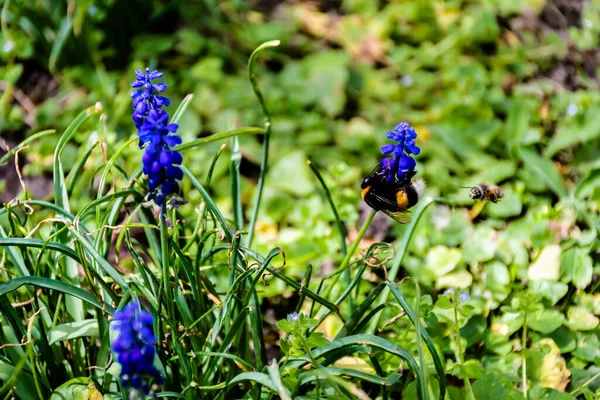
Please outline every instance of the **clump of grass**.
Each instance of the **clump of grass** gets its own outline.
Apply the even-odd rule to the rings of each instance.
[[[71,206],[77,184],[95,146],[84,152],[68,182],[62,165],[63,153],[73,136],[101,126],[106,117],[98,104],[82,112],[61,135],[54,154],[54,192],[52,202],[27,198],[5,205],[0,211],[8,222],[8,232],[0,227],[0,241],[6,282],[0,285],[4,359],[0,364],[0,375],[6,383],[2,392],[24,398],[45,398],[68,393],[83,384],[89,395],[100,393],[117,398],[141,397],[153,387],[159,396],[186,398],[206,398],[279,396],[286,400],[302,394],[319,398],[333,392],[342,397],[368,398],[380,394],[387,399],[401,380],[403,388],[416,378],[420,398],[430,399],[426,359],[421,340],[425,342],[434,361],[439,384],[439,399],[444,398],[445,386],[440,359],[419,318],[390,279],[360,303],[349,294],[358,284],[373,252],[352,262],[360,241],[375,213],[370,215],[354,243],[345,254],[339,269],[347,274],[346,288],[338,298],[337,273],[323,294],[313,291],[310,269],[301,285],[276,266],[285,255],[278,247],[265,256],[251,249],[266,175],[272,122],[254,70],[260,51],[279,45],[277,40],[260,45],[249,59],[249,78],[265,117],[265,127],[238,128],[186,143],[170,139],[192,98],[188,95],[167,123],[169,101],[155,93],[164,91],[166,85],[141,85],[163,76],[157,72],[139,73],[135,86],[146,88],[134,94],[139,144],[146,147],[142,169],[127,172],[121,165],[120,155],[137,142],[134,138],[108,155],[108,162],[91,176],[102,183],[94,201],[78,210]],[[189,171],[181,154],[212,141],[217,141],[232,137],[231,187],[234,221],[230,224],[204,185]],[[266,327],[257,285],[271,275],[302,295],[298,310],[309,300],[315,313],[322,307],[327,312],[317,319],[300,314],[277,324],[287,335],[281,342],[283,354],[269,365],[267,355]],[[379,298],[383,305],[389,289],[413,323],[418,344],[419,364],[410,352],[366,329],[371,317],[363,318]],[[260,174],[249,225],[245,231],[240,195],[237,137],[246,134],[264,134]],[[175,180],[188,179],[204,203],[195,225],[181,219],[178,207],[188,207],[173,195],[184,196]],[[333,342],[316,332],[330,311],[343,319],[340,308],[346,300],[352,304],[350,315]],[[350,354],[372,364],[374,374],[337,366],[338,361]],[[408,367],[408,372],[383,370],[374,353],[389,354]],[[226,270],[226,286],[210,278],[222,276]],[[30,141],[51,133],[46,131],[33,135]],[[313,168],[325,190],[329,192],[317,169]],[[212,166],[204,180],[211,183]],[[116,246],[117,256],[111,257],[111,249]],[[424,207],[414,218],[417,224]],[[336,213],[338,227],[343,226]]]

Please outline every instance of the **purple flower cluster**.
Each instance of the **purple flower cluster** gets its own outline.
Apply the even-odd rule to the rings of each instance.
[[[168,86],[164,82],[152,83],[153,80],[162,78],[163,74],[157,71],[146,68],[145,73],[136,69],[136,80],[130,85],[136,90],[131,93],[134,108],[133,117],[135,125],[138,130],[139,146],[145,150],[142,160],[144,174],[148,175],[149,193],[148,198],[154,200],[156,204],[160,205],[164,203],[166,197],[179,192],[179,185],[177,181],[183,179],[183,173],[179,166],[183,159],[181,153],[171,148],[183,142],[180,137],[173,135],[178,129],[178,124],[168,123],[169,114],[160,108],[170,104],[170,100],[166,97],[157,94],[165,91]]]
[[[416,166],[416,162],[411,156],[420,154],[420,148],[416,146],[415,141],[417,134],[415,130],[406,122],[401,122],[395,127],[393,131],[388,131],[386,136],[389,139],[395,140],[396,144],[386,144],[382,146],[381,150],[384,155],[392,155],[392,157],[387,157],[382,160],[380,165],[386,172],[386,178],[389,183],[395,179],[402,180],[408,171],[414,170]]]
[[[112,349],[121,368],[120,378],[123,385],[148,393],[148,385],[144,378],[150,377],[154,378],[155,382],[160,383],[161,377],[158,371],[153,364],[156,352],[155,348],[156,340],[153,329],[153,317],[151,313],[142,309],[137,301],[133,301],[114,313],[114,320],[110,327],[115,337],[111,342]]]

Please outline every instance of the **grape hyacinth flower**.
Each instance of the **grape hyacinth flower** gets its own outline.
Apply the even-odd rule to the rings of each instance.
[[[182,142],[181,138],[175,135],[179,125],[172,123],[168,123],[169,114],[160,108],[170,105],[170,100],[166,97],[157,94],[165,91],[167,87],[165,82],[153,83],[154,80],[162,78],[163,74],[157,71],[146,68],[145,73],[136,69],[136,80],[130,85],[136,90],[131,93],[134,108],[133,117],[135,125],[138,130],[139,146],[145,149],[142,159],[143,171],[148,177],[149,192],[148,199],[154,200],[157,205],[162,205],[168,195],[179,193],[179,185],[177,181],[183,179],[183,173],[179,166],[183,160],[181,153],[172,148]]]
[[[393,144],[386,144],[381,147],[381,150],[384,155],[392,155],[391,157],[387,157],[382,160],[380,165],[386,172],[386,179],[389,183],[395,179],[402,180],[408,171],[412,171],[416,166],[416,162],[411,156],[420,154],[420,148],[416,146],[415,141],[417,134],[415,130],[406,122],[401,122],[395,127],[393,131],[388,131],[386,137],[398,143]]]
[[[156,383],[161,383],[161,376],[153,364],[156,352],[155,348],[156,340],[153,329],[153,317],[151,313],[142,309],[137,301],[133,301],[114,313],[114,320],[110,327],[114,337],[111,341],[111,347],[117,361],[121,366],[120,378],[123,385],[138,390],[148,393],[148,385],[145,378],[152,377]]]

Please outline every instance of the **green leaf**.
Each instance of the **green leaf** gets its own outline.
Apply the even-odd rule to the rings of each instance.
[[[586,287],[591,283],[593,272],[592,259],[588,254],[586,249],[577,247],[573,247],[568,250],[560,257],[561,275],[561,281],[565,283],[571,282],[578,288],[582,289]]]
[[[103,394],[96,389],[94,382],[91,378],[83,377],[79,377],[70,380],[58,387],[51,395],[50,400],[62,400],[66,399],[73,400],[103,400]]]
[[[548,335],[558,346],[561,353],[568,353],[573,351],[577,346],[575,334],[571,331],[567,327],[563,325]]]
[[[484,267],[486,286],[492,293],[493,299],[499,302],[505,299],[510,292],[510,285],[511,281],[508,269],[505,265],[497,261],[495,261],[488,264]]]
[[[497,248],[496,232],[491,228],[484,226],[476,228],[472,234],[468,235],[466,240],[463,242],[462,246],[464,253],[464,261],[468,264],[474,264],[491,260],[494,256]]]
[[[550,300],[552,306],[553,306],[568,293],[568,285],[564,283],[559,282],[555,282],[543,279],[537,279],[530,281],[529,286],[530,291],[535,294],[540,295]]]
[[[574,123],[566,122],[558,126],[556,133],[548,145],[544,153],[545,157],[550,157],[561,150],[580,143],[585,143],[600,137],[600,108],[596,107],[590,107],[586,112],[582,123]],[[580,121],[580,119],[573,119],[568,121]]]
[[[565,320],[565,316],[557,310],[549,310],[543,309],[530,314],[527,317],[527,325],[535,331],[546,334],[553,332],[563,324]]]
[[[462,289],[470,287],[473,282],[473,277],[469,271],[463,270],[452,272],[444,276],[439,278],[436,283],[436,288],[458,288]]]
[[[550,245],[543,248],[535,261],[528,267],[527,274],[528,279],[531,280],[543,279],[553,281],[558,281],[560,276],[560,265],[559,261],[561,254],[561,249],[559,245]]]
[[[470,359],[465,361],[465,362],[462,366],[455,364],[458,370],[457,376],[462,379],[466,377],[470,379],[476,379],[482,376],[483,372],[483,368],[479,360]]]
[[[276,323],[277,327],[284,332],[288,333],[292,331],[295,325],[293,323],[286,319],[282,320],[281,320]]]
[[[305,196],[313,192],[315,189],[312,179],[312,173],[307,163],[307,157],[302,151],[296,151],[289,153],[284,157],[281,157],[270,167],[267,186],[284,191],[297,196]]]
[[[596,168],[588,172],[577,184],[574,192],[576,197],[580,199],[584,199],[592,195],[597,188],[600,187],[600,168]]]
[[[485,211],[490,217],[506,219],[506,218],[511,217],[519,216],[521,214],[523,205],[520,196],[511,189],[504,189],[504,196],[501,201],[496,204],[487,204]]]
[[[565,197],[567,194],[564,184],[560,175],[553,162],[549,159],[541,157],[535,150],[531,148],[521,147],[519,151],[520,157],[524,164],[528,168],[550,187],[559,197]]]
[[[594,330],[598,325],[600,319],[583,307],[579,306],[573,306],[568,309],[567,314],[567,320],[566,325],[572,330],[577,331],[581,331]]]
[[[511,104],[506,121],[505,130],[505,134],[507,149],[509,154],[513,155],[517,154],[517,150],[522,141],[529,126],[529,112],[522,100],[516,99],[511,102]]]
[[[426,257],[426,269],[436,278],[443,276],[455,269],[462,257],[462,250],[454,248],[451,249],[444,246],[436,246],[430,249]]]
[[[99,336],[98,322],[94,319],[88,319],[69,323],[65,323],[54,327],[48,331],[48,341],[50,345],[63,340],[68,340],[81,337],[95,337]]]
[[[493,399],[516,400],[522,400],[522,394],[514,388],[513,383],[504,375],[497,373],[493,373],[485,375],[475,382],[472,386],[476,399]]]
[[[574,356],[582,360],[587,362],[591,362],[596,364],[600,363],[600,340],[597,333],[591,333],[577,332],[577,349],[572,352]]]

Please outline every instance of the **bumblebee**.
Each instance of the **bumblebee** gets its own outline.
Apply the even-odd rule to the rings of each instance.
[[[503,190],[497,186],[485,184],[481,184],[471,188],[469,195],[470,198],[474,200],[490,201],[493,203],[497,203],[504,195]]]
[[[422,195],[425,187],[423,180],[419,179],[411,181],[412,177],[417,173],[413,170],[407,171],[403,179],[399,180],[398,179],[388,182],[386,178],[387,170],[377,166],[363,181],[361,187],[361,194],[363,199],[372,209],[383,212],[393,219],[403,224],[408,224],[412,220],[408,209],[414,206]]]

